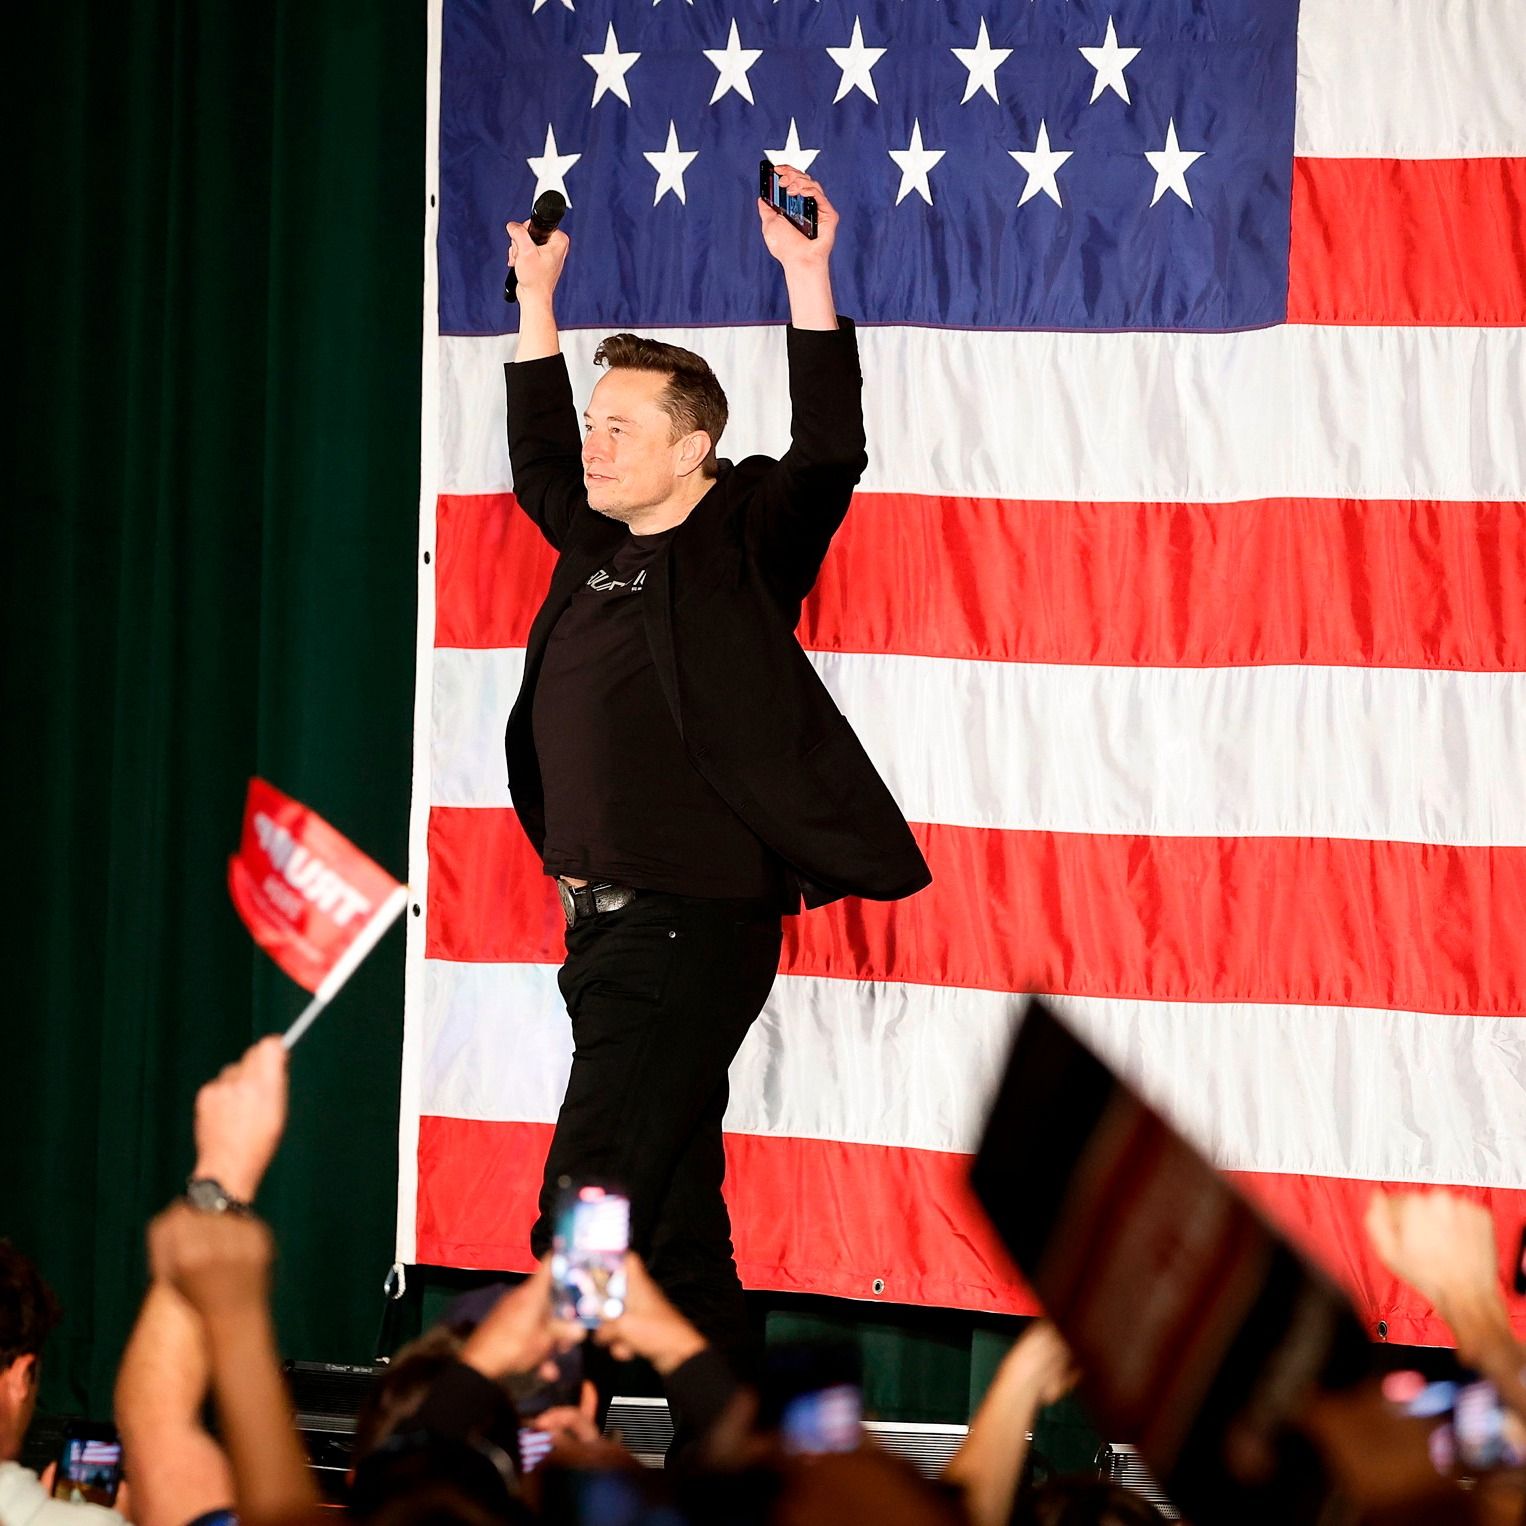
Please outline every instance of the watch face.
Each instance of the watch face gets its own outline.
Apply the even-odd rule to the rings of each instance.
[[[224,1212],[232,1206],[232,1200],[218,1182],[209,1178],[192,1180],[187,1184],[186,1199],[196,1209],[209,1212]]]

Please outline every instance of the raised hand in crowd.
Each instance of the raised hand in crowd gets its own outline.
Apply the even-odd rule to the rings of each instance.
[[[553,1356],[583,1341],[586,1332],[581,1324],[555,1319],[550,1298],[550,1258],[544,1258],[530,1277],[501,1296],[467,1339],[460,1352],[460,1361],[495,1381],[511,1375],[539,1372],[548,1381],[557,1375]]]
[[[278,1373],[267,1298],[273,1247],[266,1226],[238,1212],[204,1212],[181,1202],[156,1219],[149,1232],[153,1279],[119,1369],[114,1403],[140,1526],[177,1526],[209,1512],[244,1505],[248,1470],[258,1456],[233,1461],[202,1423],[202,1410],[218,1364],[226,1382],[229,1363],[254,1352],[253,1379],[271,1408],[250,1426],[224,1427],[230,1449],[236,1434],[247,1451],[262,1456],[265,1426],[285,1431],[275,1439],[275,1452],[288,1466],[277,1472],[276,1508],[284,1508],[289,1498],[303,1508],[312,1496],[304,1466],[299,1490],[288,1467],[293,1456],[301,1458]],[[287,1102],[286,1054],[278,1038],[267,1038],[201,1088],[195,1105],[195,1181],[215,1184],[227,1200],[246,1204],[254,1195],[284,1131]],[[256,1515],[264,1508],[261,1490],[246,1508]]]
[[[277,1348],[268,1297],[275,1242],[265,1224],[240,1212],[206,1212],[179,1201],[155,1219],[149,1229],[150,1264],[155,1280],[177,1293],[201,1320],[220,1428],[231,1464],[239,1518],[246,1523],[285,1520],[317,1507],[317,1499],[303,1448],[295,1430]]]
[[[1503,1290],[1499,1250],[1492,1216],[1483,1205],[1442,1189],[1420,1192],[1374,1193],[1364,1222],[1370,1241],[1387,1268],[1428,1299],[1452,1331],[1461,1358],[1493,1381],[1503,1401],[1520,1416],[1526,1419],[1526,1385],[1522,1375],[1523,1351],[1513,1332]]]
[[[1040,1319],[1028,1327],[1003,1360],[970,1426],[965,1441],[944,1469],[943,1480],[961,1491],[972,1526],[1004,1526],[1011,1516],[1028,1449],[1033,1422],[1041,1408],[1062,1398],[1074,1385],[1078,1376],[1068,1347],[1052,1324]]]
[[[627,1289],[623,1314],[600,1325],[594,1339],[617,1359],[645,1358],[664,1378],[705,1349],[708,1343],[695,1327],[666,1298],[637,1253],[630,1252],[625,1259]]]
[[[217,1181],[235,1201],[251,1203],[285,1129],[288,1094],[287,1054],[278,1035],[270,1035],[251,1046],[241,1058],[200,1089],[195,1104],[196,1163],[191,1177]]]

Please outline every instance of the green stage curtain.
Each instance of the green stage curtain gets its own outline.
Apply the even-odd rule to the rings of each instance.
[[[22,399],[9,451],[4,662],[10,899],[0,1229],[39,1261],[67,1310],[44,1364],[44,1408],[107,1415],[115,1365],[144,1283],[143,1225],[182,1185],[191,1163],[190,1109],[196,1087],[259,1034],[288,1022],[305,997],[253,949],[224,890],[248,776],[258,772],[320,811],[401,878],[406,868],[416,573],[425,22],[421,4],[128,0],[31,8],[11,72],[25,112],[19,182],[8,189],[21,270],[9,293]],[[369,1358],[392,1244],[403,945],[395,930],[294,1055],[291,1127],[261,1200],[280,1238],[277,1314],[285,1349],[308,1357]]]

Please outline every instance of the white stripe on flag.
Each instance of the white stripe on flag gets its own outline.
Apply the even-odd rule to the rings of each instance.
[[[1302,0],[1299,13],[1295,152],[1326,157],[1447,158],[1526,155],[1526,91],[1522,85],[1522,61],[1526,56],[1526,6],[1519,0]]]
[[[1061,997],[1056,1002],[1090,1042],[1227,1169],[1480,1186],[1516,1186],[1526,1175],[1526,1026],[1512,1019],[1295,1005],[1164,1002]],[[972,1152],[1010,1041],[1015,1003],[1010,995],[952,987],[781,976],[732,1070],[732,1100],[725,1125],[733,1132]],[[571,1058],[571,1037],[551,965],[427,962],[421,1112],[487,1120],[555,1121]]]
[[[433,665],[431,748],[431,805],[452,806],[511,805],[504,741],[508,718],[523,678],[524,648],[466,649],[442,648],[435,650]]]
[[[811,658],[910,820],[968,827],[1115,834],[1330,837],[1498,846],[1526,843],[1526,800],[1516,761],[1526,752],[1526,674],[1307,666],[1182,669],[992,663],[886,654],[813,653]],[[492,807],[509,805],[501,737],[524,662],[521,649],[440,649],[435,655],[434,805]]]
[[[1469,501],[1526,499],[1526,336],[1514,329],[1284,326],[1229,334],[982,332],[888,327],[861,331],[870,464],[861,489],[1054,500],[1229,501],[1283,495],[1328,498],[1431,498]],[[441,339],[442,492],[504,491],[510,485],[502,365],[517,341],[505,337]],[[777,327],[661,330],[662,338],[702,353],[735,398],[722,449],[730,459],[787,449],[789,412],[784,335]],[[598,378],[590,357],[603,332],[583,329],[562,336],[580,407]],[[935,407],[948,398],[976,399],[974,406]]]

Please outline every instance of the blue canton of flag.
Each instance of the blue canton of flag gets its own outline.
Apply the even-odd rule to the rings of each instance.
[[[509,332],[518,315],[501,297],[506,218],[524,218],[539,191],[562,190],[577,250],[558,291],[563,326],[771,323],[785,317],[784,289],[755,232],[757,165],[763,155],[816,175],[844,219],[844,256],[833,266],[840,307],[865,322],[992,328],[1227,330],[1277,324],[1286,312],[1296,61],[1297,0],[985,0],[697,0],[444,0],[440,130],[439,317],[444,334]]]

